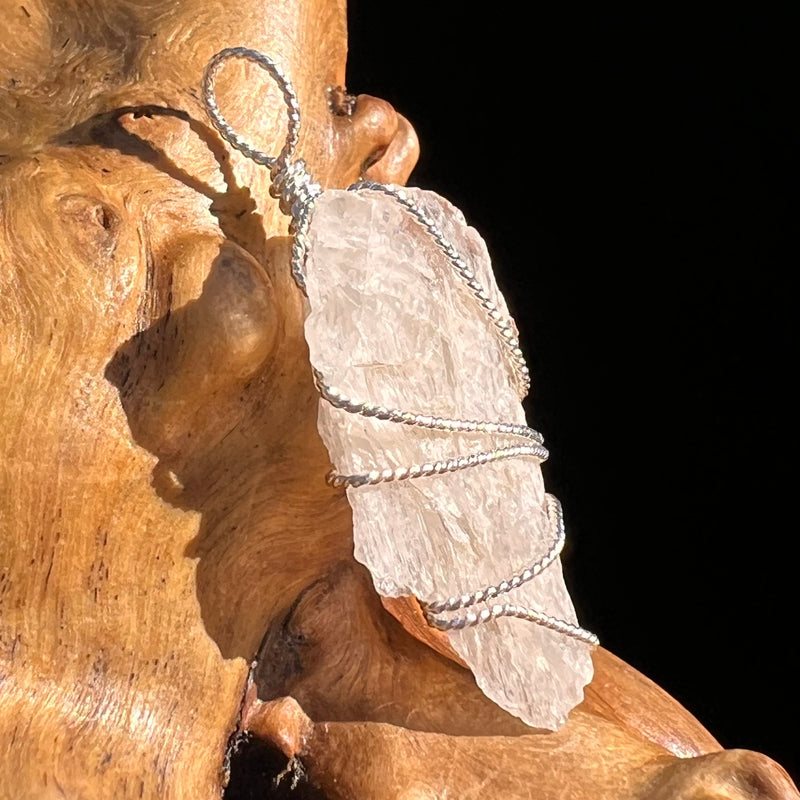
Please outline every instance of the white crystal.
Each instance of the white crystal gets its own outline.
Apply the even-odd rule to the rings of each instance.
[[[397,201],[378,191],[325,191],[317,201],[309,233],[310,244],[306,267],[310,312],[305,326],[312,364],[348,398],[436,417],[526,423],[499,334],[431,237]],[[541,469],[534,458],[519,457],[434,476],[347,489],[354,516],[355,557],[370,569],[377,591],[386,596],[412,595],[427,602],[477,590],[518,574],[548,551],[554,537],[546,514]],[[472,670],[482,691],[499,705],[536,728],[556,729],[580,700],[593,671],[587,645],[522,619],[504,618],[448,634],[452,645]],[[492,449],[510,441],[500,434],[454,433],[407,426],[348,413],[321,401],[318,427],[339,473],[352,474],[422,464]],[[469,266],[501,313],[508,317],[506,304],[496,285],[485,243],[455,207],[434,193],[408,189],[406,194],[431,218]],[[534,608],[574,623],[576,619],[558,561],[530,582],[502,596],[500,600]],[[486,603],[472,607],[478,614]]]

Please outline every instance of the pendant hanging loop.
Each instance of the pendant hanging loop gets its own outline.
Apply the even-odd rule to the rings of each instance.
[[[213,57],[205,69],[202,85],[203,98],[206,110],[214,126],[225,141],[256,163],[269,168],[271,179],[270,194],[278,200],[281,211],[290,217],[290,231],[293,235],[291,263],[292,273],[299,288],[305,293],[304,265],[308,241],[307,232],[315,200],[321,193],[321,187],[313,181],[303,160],[294,158],[295,149],[298,143],[300,124],[300,114],[297,96],[291,83],[272,59],[263,53],[246,47],[235,47],[222,50]],[[286,138],[282,149],[277,157],[271,156],[254,147],[229,124],[220,111],[216,100],[215,83],[218,72],[227,60],[240,58],[258,65],[270,75],[280,88],[287,108],[288,125]]]
[[[299,136],[300,122],[299,104],[293,86],[273,60],[263,53],[246,47],[235,47],[222,50],[211,59],[205,70],[202,85],[203,98],[207,112],[214,126],[225,140],[251,160],[270,169],[273,178],[285,169],[292,160]],[[256,148],[234,130],[221,113],[216,100],[215,89],[216,78],[223,65],[228,61],[237,58],[249,61],[264,69],[273,79],[281,90],[287,107],[288,129],[283,148],[277,157],[271,156]]]

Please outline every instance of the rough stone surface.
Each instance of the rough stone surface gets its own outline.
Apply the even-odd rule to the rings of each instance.
[[[310,311],[305,328],[313,364],[328,382],[355,399],[434,416],[526,423],[499,335],[420,224],[393,199],[374,191],[354,192],[326,191],[317,202],[310,231],[311,246],[306,266]],[[428,602],[494,584],[520,571],[548,551],[554,537],[546,515],[541,468],[534,458],[519,457],[444,475],[347,489],[354,516],[355,557],[370,569],[377,591],[386,596],[413,595]],[[471,668],[482,691],[501,706],[536,728],[556,729],[580,700],[592,674],[589,646],[521,619],[503,618],[471,629],[449,632],[452,645]],[[347,474],[419,464],[491,449],[510,442],[501,435],[436,432],[350,414],[321,401],[319,427],[337,471]],[[433,192],[407,190],[467,261],[504,314],[508,311],[494,279],[485,243],[456,208]],[[563,580],[559,561],[538,577],[501,598],[575,622],[576,617]]]

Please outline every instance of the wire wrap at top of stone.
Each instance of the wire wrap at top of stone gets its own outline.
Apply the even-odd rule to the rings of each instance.
[[[269,167],[271,179],[270,194],[278,200],[280,210],[290,218],[290,232],[293,236],[292,253],[292,273],[299,287],[305,292],[305,280],[302,267],[308,247],[307,233],[315,199],[321,194],[321,186],[314,182],[303,160],[293,158],[299,138],[301,116],[296,94],[292,85],[274,61],[265,54],[245,47],[234,47],[220,51],[208,63],[203,77],[202,90],[206,110],[212,123],[225,141],[257,164]],[[281,89],[287,109],[287,135],[282,149],[278,156],[271,156],[252,145],[229,124],[221,112],[216,101],[215,86],[217,75],[224,64],[231,59],[242,59],[258,65],[268,73]]]

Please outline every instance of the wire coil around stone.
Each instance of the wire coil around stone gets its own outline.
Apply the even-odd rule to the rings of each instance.
[[[357,488],[361,486],[426,477],[469,468],[505,458],[528,455],[543,461],[548,457],[541,433],[529,427],[511,423],[443,418],[379,406],[351,398],[326,383],[320,371],[315,369],[314,378],[321,397],[334,407],[350,413],[389,422],[455,433],[480,433],[501,434],[536,443],[508,447],[407,467],[388,468],[347,476],[331,470],[327,480],[334,487],[347,486]],[[546,494],[548,516],[555,535],[553,543],[547,553],[511,578],[469,593],[421,603],[427,621],[431,626],[443,631],[472,627],[502,617],[515,617],[533,622],[541,626],[594,646],[599,643],[596,635],[576,625],[532,608],[511,603],[495,603],[476,612],[471,610],[455,616],[446,615],[493,599],[514,590],[539,575],[559,557],[566,540],[562,506],[555,496]]]
[[[225,141],[256,163],[269,168],[272,181],[271,194],[278,199],[281,210],[290,217],[290,231],[293,235],[292,254],[292,272],[299,287],[305,293],[304,268],[308,246],[308,229],[316,198],[321,194],[321,187],[313,181],[303,160],[293,158],[299,136],[300,114],[297,98],[291,83],[272,59],[260,52],[244,47],[227,48],[215,55],[206,67],[202,85],[204,103],[212,123]],[[525,442],[409,467],[387,468],[349,476],[333,472],[328,475],[331,485],[356,487],[394,481],[402,481],[462,470],[506,458],[529,456],[544,462],[548,456],[541,434],[529,427],[514,423],[453,419],[388,408],[350,398],[328,383],[318,370],[314,370],[315,381],[323,399],[342,411],[393,423],[416,426],[453,433],[488,433],[505,435]],[[495,603],[476,612],[471,607],[512,591],[540,574],[557,559],[564,545],[565,535],[561,505],[555,497],[547,494],[548,513],[555,536],[549,552],[509,579],[468,593],[422,603],[426,619],[431,626],[441,630],[456,630],[481,624],[502,617],[517,617],[591,645],[598,644],[597,636],[579,626],[535,609],[511,603]],[[226,61],[237,58],[247,60],[267,71],[280,87],[287,107],[288,126],[286,139],[279,155],[275,158],[257,149],[235,131],[220,112],[215,95],[216,76]],[[429,235],[437,248],[447,257],[456,275],[487,315],[488,322],[499,334],[509,361],[520,398],[524,398],[530,388],[530,377],[513,321],[502,314],[464,260],[438,227],[414,202],[404,190],[378,183],[362,181],[350,187],[352,191],[376,191],[390,196],[404,208]],[[465,609],[464,613],[449,617],[445,615]]]

